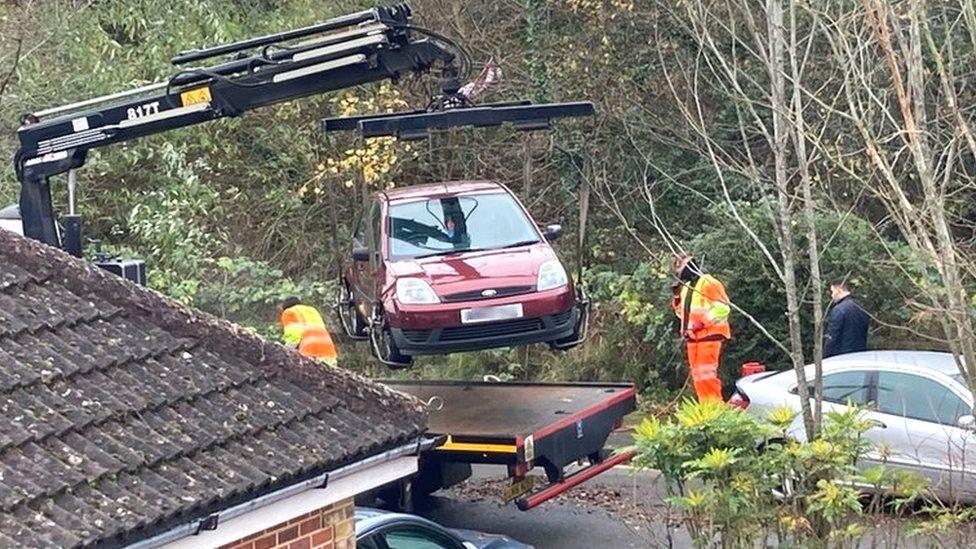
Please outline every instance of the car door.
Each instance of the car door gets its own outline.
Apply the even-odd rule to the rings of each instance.
[[[873,382],[872,397],[873,402],[867,416],[878,424],[866,433],[879,452],[885,454],[888,467],[898,468],[918,474],[926,478],[934,495],[947,501],[972,500],[976,495],[974,480],[976,476],[976,447],[973,432],[957,426],[959,417],[972,413],[971,406],[953,389],[938,380],[909,371],[879,370]]]
[[[869,394],[869,378],[871,371],[864,369],[849,370],[825,373],[823,377],[823,411],[843,411],[850,405],[864,405],[868,402]],[[808,386],[808,393],[810,397],[812,407],[815,394],[815,387],[811,380]]]
[[[377,200],[373,200],[368,215],[367,241],[370,252],[369,266],[371,283],[371,294],[374,300],[381,300],[382,286],[385,281],[385,267],[383,251],[383,240],[384,236],[382,204]]]
[[[357,540],[357,549],[467,549],[472,546],[459,541],[447,534],[420,524],[406,524],[387,527],[361,540]]]
[[[354,232],[353,243],[353,254],[351,272],[351,280],[357,306],[363,318],[370,318],[372,304],[377,298],[376,286],[377,272],[380,263],[378,250],[380,245],[379,229],[380,205],[376,199],[371,199],[365,208],[365,212],[359,221]],[[368,257],[357,257],[356,250],[367,250]]]
[[[836,411],[843,411],[850,404],[863,406],[868,402],[869,392],[869,381],[870,372],[866,369],[854,369],[824,373],[823,378],[823,412]],[[798,413],[789,430],[790,435],[802,440],[807,440],[802,415]],[[797,386],[793,385],[789,391],[791,398],[784,403],[799,412],[800,402],[797,396]],[[815,389],[813,379],[808,379],[807,393],[809,394],[811,409],[814,405]]]

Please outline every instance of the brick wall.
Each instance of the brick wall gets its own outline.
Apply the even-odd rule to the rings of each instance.
[[[352,498],[295,518],[221,547],[222,549],[355,549],[354,506]]]

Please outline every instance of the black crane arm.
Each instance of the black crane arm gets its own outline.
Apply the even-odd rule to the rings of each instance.
[[[21,184],[20,211],[25,236],[64,248],[73,255],[82,256],[81,219],[74,210],[75,169],[84,164],[88,150],[225,117],[236,116],[260,107],[312,95],[437,69],[441,69],[441,92],[421,111],[326,119],[322,125],[326,132],[357,129],[366,137],[389,135],[405,139],[423,138],[433,131],[461,127],[486,127],[509,123],[522,130],[546,129],[551,119],[593,115],[595,107],[589,102],[533,105],[527,101],[476,106],[460,87],[456,57],[462,66],[471,64],[462,48],[440,34],[412,25],[410,7],[401,4],[362,11],[299,29],[181,53],[171,60],[176,67],[218,57],[222,58],[214,65],[181,69],[166,81],[25,115],[17,132],[20,144],[14,159],[16,175]],[[51,200],[50,177],[67,172],[69,214],[63,217],[65,236],[60,236]]]
[[[82,167],[88,150],[225,117],[240,115],[250,110],[289,100],[426,71],[440,65],[449,79],[456,79],[453,45],[419,33],[410,24],[410,10],[405,4],[372,9],[292,31],[184,53],[172,59],[178,65],[236,53],[238,57],[208,67],[182,69],[165,82],[26,115],[17,133],[21,145],[15,155],[15,172],[22,186],[20,205],[25,235],[55,246],[61,244],[51,202],[49,177]],[[76,243],[65,243],[69,251],[80,255],[80,219]],[[69,194],[73,196],[73,174],[69,174]],[[260,52],[247,55],[243,52],[260,48]]]

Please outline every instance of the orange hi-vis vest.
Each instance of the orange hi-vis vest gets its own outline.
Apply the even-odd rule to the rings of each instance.
[[[725,288],[715,277],[703,273],[694,284],[682,283],[679,298],[673,301],[673,306],[675,313],[681,321],[681,327],[682,335],[687,335],[690,341],[730,339],[731,333],[728,320],[731,310]],[[696,325],[700,325],[700,329],[692,330]]]
[[[284,340],[287,344],[296,346],[299,353],[308,357],[323,361],[333,366],[337,366],[337,350],[320,314],[315,308],[305,305],[295,305],[283,311],[280,319],[284,332]]]

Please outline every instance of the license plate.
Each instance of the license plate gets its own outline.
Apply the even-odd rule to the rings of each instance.
[[[466,309],[461,309],[461,320],[463,324],[497,321],[521,318],[523,314],[522,304],[510,304],[497,306]]]
[[[526,477],[522,479],[514,482],[510,485],[506,486],[503,492],[502,497],[503,502],[507,503],[530,491],[534,485],[533,477]]]

